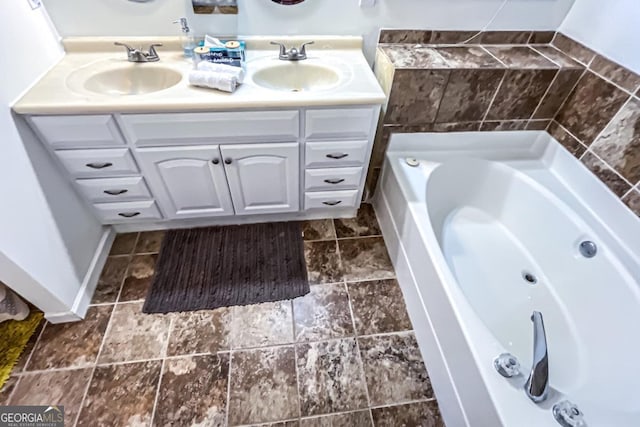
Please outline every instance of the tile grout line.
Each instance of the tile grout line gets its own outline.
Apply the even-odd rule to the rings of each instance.
[[[227,388],[226,411],[225,416],[225,426],[228,426],[229,416],[231,406],[230,405],[230,397],[232,373],[233,347],[231,340],[233,336],[230,329],[229,334],[229,363],[228,367]],[[230,313],[230,323],[233,327],[234,322],[235,312],[234,307],[231,307],[229,311]]]
[[[165,362],[167,358],[169,343],[175,320],[174,316],[171,316],[167,333],[166,341],[163,347],[161,355],[162,357],[161,368],[158,380],[158,384],[156,388],[154,403],[152,407],[151,418],[150,425],[153,426],[159,398],[164,372],[165,366]]]
[[[368,384],[364,367],[364,362],[362,359],[362,354],[359,345],[359,334],[356,325],[354,312],[348,285],[345,277],[343,286],[347,294],[347,298],[349,307],[351,320],[355,336],[356,349],[358,353],[358,357],[360,360],[360,373],[364,382],[364,386],[367,402],[367,409],[369,413],[369,418],[373,427],[374,423],[373,417],[371,409],[371,401]],[[376,219],[377,222],[377,216]]]
[[[585,68],[578,78],[575,83],[571,88],[571,89],[568,93],[568,94],[560,105],[554,113],[552,120],[553,121],[557,121],[555,122],[559,123],[556,119],[565,106],[566,106],[569,99],[572,94],[580,82],[584,77],[588,71],[588,68]],[[563,53],[565,52],[559,51]]]
[[[115,303],[109,315],[109,319],[102,338],[100,347],[99,348],[88,380],[79,407],[78,412],[72,426],[76,426],[79,421],[88,393],[91,384],[93,380],[94,375],[97,368],[99,359],[104,347],[108,332],[110,331],[113,318],[116,308]],[[120,288],[122,287],[124,280],[123,276]],[[119,297],[120,290],[118,294]]]
[[[479,130],[481,130],[483,126],[485,121],[487,121],[487,118],[500,91],[504,82],[509,71],[510,70],[505,70],[499,84],[496,89],[487,108],[483,117],[480,121],[480,125]]]

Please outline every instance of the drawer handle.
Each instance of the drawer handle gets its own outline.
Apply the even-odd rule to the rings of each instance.
[[[104,193],[110,195],[115,196],[123,194],[128,192],[128,190],[126,189],[122,189],[120,190],[104,190]]]
[[[97,162],[92,162],[94,163],[89,163],[85,165],[88,167],[94,169],[101,169],[113,166],[113,163],[107,162],[101,162],[103,163]]]
[[[326,155],[327,158],[336,159],[341,159],[346,157],[349,155],[346,153],[331,153]]]
[[[140,212],[132,212],[128,213],[118,213],[119,216],[126,218],[132,218],[137,216],[140,215]]]
[[[335,200],[333,201],[327,201],[321,202],[325,205],[331,206],[335,206],[343,202],[339,200]]]
[[[324,182],[330,184],[339,184],[345,181],[345,179],[340,179],[337,178],[333,179],[325,179]]]

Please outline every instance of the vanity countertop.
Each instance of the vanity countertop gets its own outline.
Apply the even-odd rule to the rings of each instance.
[[[148,38],[72,38],[64,40],[66,55],[19,100],[13,106],[14,111],[21,114],[72,114],[186,112],[243,109],[349,105],[380,104],[385,101],[385,96],[362,52],[362,37],[339,37],[313,36],[309,37],[239,37],[247,43],[247,74],[244,82],[233,94],[215,90],[190,86],[187,80],[187,74],[193,67],[192,59],[184,57],[177,38],[160,37]],[[334,69],[341,75],[341,83],[336,87],[324,90],[292,92],[265,88],[254,83],[253,76],[256,71],[266,66],[284,63],[278,59],[278,48],[268,43],[273,40],[282,42],[290,46],[299,46],[302,42],[314,40],[315,44],[308,47],[306,64],[316,64]],[[73,89],[71,77],[120,66],[129,66],[137,67],[160,67],[173,69],[183,74],[180,82],[172,87],[152,93],[131,95],[108,95]],[[154,63],[128,63],[125,49],[113,45],[114,40],[137,46],[147,46],[152,43],[162,42],[164,46],[157,49],[161,61]]]

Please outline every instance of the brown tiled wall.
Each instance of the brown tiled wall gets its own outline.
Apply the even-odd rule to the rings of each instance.
[[[559,33],[506,31],[486,33],[447,31],[382,30],[375,71],[389,99],[383,114],[375,144],[367,184],[370,194],[375,188],[391,133],[515,130],[547,130],[578,157],[640,216],[640,100],[633,95],[640,85],[640,77]],[[470,43],[456,46],[444,46],[471,39]]]

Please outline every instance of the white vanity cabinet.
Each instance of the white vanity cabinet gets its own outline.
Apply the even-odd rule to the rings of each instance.
[[[151,187],[158,202],[169,219],[191,218],[205,216],[212,216],[233,215],[234,212],[225,174],[222,164],[218,144],[209,146],[160,147],[140,149],[138,153],[139,162],[145,176]]]
[[[293,108],[279,110],[140,114],[105,114],[89,116],[29,116],[28,121],[84,199],[94,207],[97,216],[106,224],[118,224],[121,230],[145,229],[150,223],[157,227],[189,226],[224,223],[343,217],[353,216],[360,204],[380,108],[379,104],[341,107]]]

